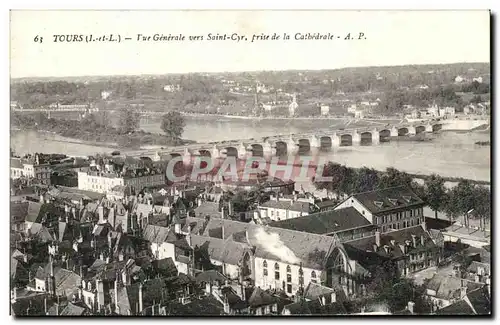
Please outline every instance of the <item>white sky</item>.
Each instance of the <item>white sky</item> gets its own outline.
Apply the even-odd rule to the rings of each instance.
[[[94,75],[154,74],[198,72],[304,69],[330,69],[359,66],[468,62],[490,62],[490,20],[489,11],[477,11],[195,11],[11,11],[11,77],[75,76]],[[175,42],[81,43],[52,43],[53,34],[119,34],[135,39],[137,34],[163,34],[206,35],[210,33],[226,33],[231,34],[236,32],[251,38],[253,33],[289,33],[293,38],[288,41],[235,42],[227,41]],[[310,32],[331,33],[342,36],[364,32],[368,40],[294,41],[293,34]],[[43,36],[43,44],[32,42],[36,35]]]

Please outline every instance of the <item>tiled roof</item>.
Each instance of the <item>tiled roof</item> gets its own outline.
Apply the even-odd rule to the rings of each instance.
[[[427,288],[436,292],[436,297],[438,298],[450,300],[460,298],[461,287],[465,280],[456,277],[450,276],[446,276],[435,274],[429,281],[426,286]]]
[[[12,168],[23,169],[24,167],[21,159],[19,158],[10,158],[10,167]]]
[[[467,302],[463,300],[459,300],[459,301],[440,309],[436,311],[436,314],[441,315],[473,315],[474,313],[473,309],[471,307]]]
[[[416,226],[402,229],[382,234],[380,234],[380,241],[381,247],[377,250],[377,254],[385,257],[394,258],[398,258],[405,255],[401,250],[400,245],[405,245],[406,241],[410,241],[413,246],[413,235],[416,237],[417,247],[407,247],[409,253],[415,250],[434,248],[436,246],[427,232],[423,229],[421,225]],[[346,242],[345,244],[352,246],[364,251],[373,251],[373,246],[375,243],[375,236],[371,236]],[[389,249],[389,253],[386,253],[383,247],[388,245]],[[422,235],[424,239],[424,246],[421,245],[421,240]]]
[[[488,291],[487,286],[483,286],[482,288],[467,292],[466,296],[474,310],[476,315],[484,315],[491,314],[492,305],[490,293]]]
[[[355,209],[351,207],[341,209],[333,210],[311,214],[306,216],[279,221],[272,222],[269,226],[318,234],[326,234],[338,232],[349,229],[362,227],[371,225],[372,224]]]
[[[39,223],[33,223],[29,229],[28,231],[30,232],[32,237],[37,239],[41,241],[42,242],[48,242],[54,240],[54,238],[47,228],[41,224]]]
[[[152,243],[161,243],[166,242],[170,229],[170,228],[153,225],[147,225],[143,233],[143,238],[148,241]]]
[[[255,288],[252,294],[248,300],[249,306],[252,308],[256,308],[273,304],[277,302],[277,299],[269,293],[263,290],[259,287],[258,287],[256,288]]]
[[[61,311],[60,316],[81,316],[85,314],[87,310],[84,307],[76,305],[70,302],[69,302],[67,306]]]
[[[41,213],[40,215],[40,211],[41,209],[43,204],[41,203],[29,201],[28,203],[29,203],[27,212],[26,221],[31,222],[40,222],[42,217]]]
[[[404,186],[399,186],[378,190],[354,194],[353,197],[355,198],[372,213],[376,214],[382,212],[397,209],[403,209],[412,206],[424,204],[424,201],[417,196],[412,190]]]
[[[333,247],[336,240],[332,237],[313,234],[274,227],[265,227],[258,225],[223,219],[210,219],[203,234],[204,237],[210,237],[210,230],[220,228],[224,225],[224,238],[232,237],[234,233],[244,232],[248,232],[249,245],[255,247],[255,256],[268,259],[280,260],[294,264],[304,263],[304,267],[309,267],[317,269],[324,265],[326,257]],[[279,249],[274,249],[276,244],[282,247]],[[269,243],[270,240],[276,243]]]
[[[216,217],[220,216],[219,208],[219,204],[214,202],[203,202],[202,204],[194,209],[195,216],[199,217],[210,216],[216,216]]]

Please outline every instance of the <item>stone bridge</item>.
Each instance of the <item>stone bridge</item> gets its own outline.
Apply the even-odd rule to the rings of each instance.
[[[306,154],[312,150],[326,150],[346,146],[369,145],[377,145],[381,142],[388,141],[393,138],[424,133],[432,133],[441,130],[442,124],[438,122],[427,123],[405,124],[380,128],[362,128],[338,130],[319,130],[315,132],[300,134],[280,135],[243,140],[216,142],[176,147],[158,151],[152,150],[143,150],[126,153],[132,156],[148,156],[157,158],[161,155],[169,154],[173,156],[182,155],[187,158],[194,156],[206,156],[214,158],[221,158],[232,156],[244,159],[252,156],[267,157],[271,156],[294,155],[298,153]]]

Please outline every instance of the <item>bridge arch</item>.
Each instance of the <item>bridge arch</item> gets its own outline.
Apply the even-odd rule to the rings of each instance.
[[[311,145],[309,139],[299,139],[298,142],[299,149],[298,153],[301,154],[305,154],[311,151]]]
[[[387,129],[386,129],[379,131],[379,141],[381,142],[385,142],[389,141],[389,137],[391,136],[391,131]]]
[[[409,133],[409,129],[405,127],[401,128],[399,128],[398,131],[398,136],[404,136],[408,134]]]
[[[416,126],[415,129],[416,134],[419,134],[425,132],[425,126],[421,125],[420,126]]]
[[[264,155],[264,149],[262,145],[260,144],[252,144],[251,146],[252,156],[257,157],[263,157]]]
[[[320,138],[320,149],[323,150],[329,150],[332,148],[333,142],[331,137],[327,136],[324,136]]]
[[[436,132],[442,129],[442,124],[435,124],[431,126],[433,127],[432,128],[433,132]]]
[[[230,146],[225,148],[226,152],[226,156],[229,157],[234,157],[238,158],[238,152],[237,148]]]
[[[362,132],[360,135],[360,144],[363,145],[371,145],[372,143],[372,133],[370,132]]]
[[[352,146],[353,144],[353,138],[351,134],[342,134],[340,137],[341,143],[340,141],[340,146]]]
[[[287,155],[288,150],[287,145],[287,143],[283,141],[278,141],[275,143],[276,151],[276,155],[279,156],[283,156]]]
[[[207,157],[211,157],[211,152],[209,150],[203,149],[201,149],[197,152],[199,152],[200,156]]]

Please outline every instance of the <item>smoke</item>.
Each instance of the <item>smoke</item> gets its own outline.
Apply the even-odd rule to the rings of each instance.
[[[295,256],[295,255],[281,240],[277,233],[270,233],[266,232],[263,228],[259,228],[256,233],[255,236],[259,243],[268,252],[280,258],[280,260],[287,263],[296,265],[300,264],[301,260]]]

